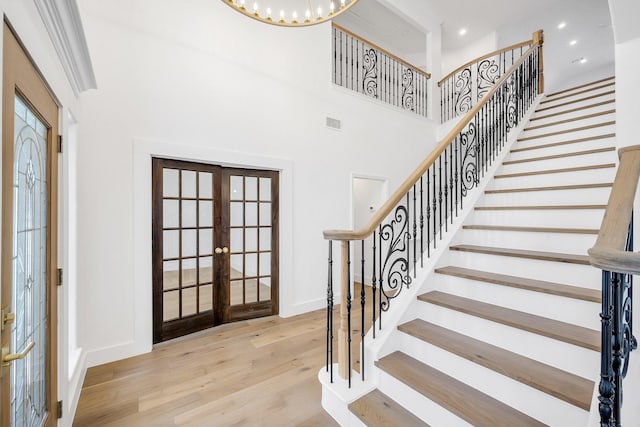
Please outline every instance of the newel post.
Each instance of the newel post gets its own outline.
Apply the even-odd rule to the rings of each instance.
[[[538,69],[539,73],[538,86],[538,94],[542,94],[544,91],[544,75],[543,52],[543,47],[544,37],[543,30],[539,30],[533,33],[533,43],[539,45],[538,56]]]
[[[349,335],[348,314],[350,302],[349,269],[349,241],[345,240],[341,242],[341,255],[340,260],[341,282],[340,322],[338,333],[338,355],[339,375],[344,379],[348,379],[350,370],[349,361],[349,348],[348,343]]]

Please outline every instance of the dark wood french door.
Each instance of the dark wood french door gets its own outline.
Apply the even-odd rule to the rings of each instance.
[[[278,313],[278,172],[221,167],[213,165],[158,158],[152,160],[153,204],[153,307],[154,343],[163,341],[228,322],[270,315]]]

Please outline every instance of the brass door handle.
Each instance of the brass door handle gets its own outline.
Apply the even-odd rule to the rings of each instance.
[[[215,247],[215,252],[216,254],[220,254],[224,251],[221,250],[223,249],[218,247],[216,249]]]
[[[3,348],[2,353],[2,366],[9,366],[12,361],[17,360],[24,359],[27,355],[33,348],[35,345],[35,341],[31,341],[21,352],[12,354],[9,353],[8,347]]]
[[[229,252],[228,246],[227,248],[226,246],[222,248],[219,247],[215,248],[215,252],[216,254],[220,254],[224,253],[225,254]]]

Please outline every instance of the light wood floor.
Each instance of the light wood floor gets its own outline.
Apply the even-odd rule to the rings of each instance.
[[[207,426],[333,426],[337,425],[321,406],[321,387],[317,378],[318,371],[325,364],[326,310],[320,310],[285,319],[276,316],[224,325],[155,346],[151,353],[91,368],[87,372],[73,426],[171,426],[178,425]],[[357,347],[359,342],[360,305],[358,288],[353,306],[354,326],[353,347]],[[353,348],[355,366],[357,366],[357,348]],[[337,315],[334,324],[337,330]]]

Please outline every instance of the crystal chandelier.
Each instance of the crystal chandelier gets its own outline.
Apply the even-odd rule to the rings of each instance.
[[[221,0],[229,6],[245,15],[264,23],[281,26],[290,27],[298,27],[318,24],[332,19],[348,9],[359,0],[249,0],[249,4],[244,0]]]

